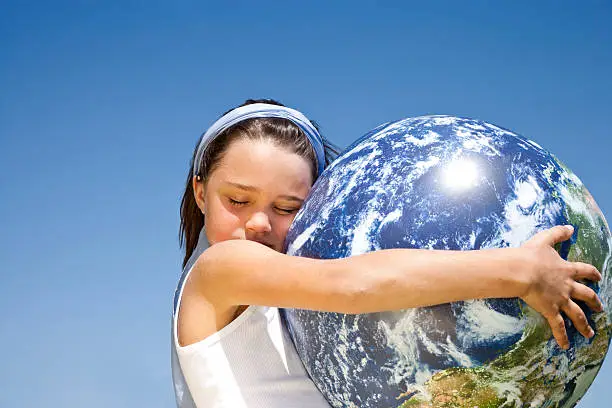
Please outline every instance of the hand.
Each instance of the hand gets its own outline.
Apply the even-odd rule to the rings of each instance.
[[[601,275],[594,266],[579,262],[569,262],[562,259],[554,248],[555,244],[568,240],[573,235],[573,226],[557,226],[538,233],[520,247],[527,256],[529,266],[527,270],[530,275],[527,279],[529,283],[526,291],[521,298],[547,319],[557,343],[564,349],[569,348],[569,341],[561,311],[571,320],[578,331],[587,338],[591,338],[594,334],[583,311],[573,299],[584,301],[592,309],[598,312],[604,310],[601,302],[594,291],[577,280],[583,280],[600,281]]]

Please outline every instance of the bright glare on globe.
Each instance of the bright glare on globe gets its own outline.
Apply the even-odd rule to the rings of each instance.
[[[454,191],[461,191],[469,188],[475,186],[478,174],[478,166],[473,161],[466,159],[458,159],[449,163],[444,170],[444,184],[450,189]]]

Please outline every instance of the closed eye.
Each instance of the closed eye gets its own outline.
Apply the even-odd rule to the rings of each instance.
[[[292,214],[298,211],[298,209],[294,208],[282,208],[276,207],[277,212],[278,212],[281,214],[287,215]]]
[[[231,198],[228,198],[228,199],[230,203],[231,204],[235,206],[240,207],[245,205],[248,204],[248,201],[241,201],[235,200]]]

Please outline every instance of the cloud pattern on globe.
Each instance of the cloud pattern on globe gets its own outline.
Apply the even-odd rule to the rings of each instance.
[[[602,365],[612,334],[612,239],[605,218],[578,177],[552,155],[533,142],[497,126],[480,121],[447,116],[427,116],[396,121],[378,127],[353,144],[320,177],[287,235],[288,254],[317,258],[341,258],[387,248],[414,248],[463,250],[519,246],[536,232],[560,223],[575,225],[574,237],[557,248],[564,258],[594,264],[604,275],[600,284],[588,283],[599,294],[606,311],[594,314],[583,307],[596,334],[590,341],[582,337],[566,318],[571,347],[567,352],[557,347],[545,320],[519,299],[474,300],[423,308],[359,315],[348,315],[300,310],[282,310],[302,361],[318,387],[333,407],[573,407],[584,394]]]

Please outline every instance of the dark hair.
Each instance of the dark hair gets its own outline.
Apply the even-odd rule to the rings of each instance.
[[[201,177],[200,182],[206,183],[210,175],[218,165],[229,145],[236,140],[242,139],[255,140],[268,140],[306,159],[311,165],[313,180],[317,178],[316,156],[311,144],[306,136],[300,128],[288,119],[278,118],[255,118],[243,121],[227,129],[218,135],[208,146],[203,156],[201,165],[197,175]],[[203,134],[195,147],[190,164],[184,192],[181,203],[180,214],[181,221],[179,233],[179,245],[185,249],[185,254],[183,262],[184,267],[197,245],[199,234],[204,225],[204,217],[196,203],[192,182],[194,175],[193,169],[195,156]],[[339,149],[324,138],[325,166],[329,165],[339,154]],[[270,99],[250,99],[237,107],[258,103],[262,103],[283,106],[280,102]],[[318,126],[314,121],[310,122],[319,130]],[[229,112],[234,109],[225,112],[222,116]]]

